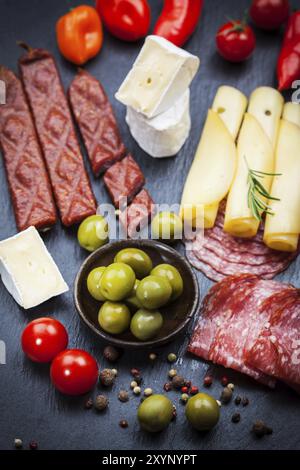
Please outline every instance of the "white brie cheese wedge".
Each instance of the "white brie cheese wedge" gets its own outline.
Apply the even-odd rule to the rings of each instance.
[[[147,118],[130,107],[127,107],[126,120],[132,135],[142,149],[150,155],[157,158],[174,156],[178,153],[188,137],[191,126],[190,112],[189,108],[190,96],[189,90],[187,90],[170,109],[159,115],[149,119]]]
[[[68,287],[61,274],[38,232],[33,226],[12,237],[0,242],[0,275],[5,286],[18,304],[25,309],[34,307],[55,296],[68,291]]]
[[[188,88],[198,69],[200,63],[199,58],[176,46],[162,37],[152,35],[147,37],[143,46],[132,68],[118,90],[115,96],[120,102],[140,113],[144,114],[147,118],[151,118],[171,108],[177,100]]]

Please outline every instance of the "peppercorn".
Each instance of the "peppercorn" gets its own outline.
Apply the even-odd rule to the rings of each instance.
[[[205,387],[210,387],[212,385],[213,381],[213,380],[212,376],[207,376],[204,378],[204,382],[203,382]]]
[[[131,389],[133,389],[138,386],[137,382],[136,381],[132,381],[130,385]]]
[[[183,394],[187,394],[189,390],[187,386],[183,386],[181,389],[181,391]]]
[[[192,386],[190,390],[190,394],[192,395],[196,395],[199,391],[198,387],[194,386]]]
[[[169,382],[168,382],[164,384],[164,387],[163,387],[166,392],[167,392],[171,391],[172,387],[172,384]]]
[[[155,361],[157,359],[157,355],[154,353],[150,353],[149,356],[149,360],[151,361]]]
[[[237,406],[240,405],[241,401],[242,400],[240,396],[236,396],[235,400],[234,401]]]
[[[150,388],[146,388],[144,391],[144,396],[147,397],[151,396],[153,393],[152,389]]]
[[[21,439],[16,438],[14,441],[14,447],[17,449],[21,449],[23,447],[23,443]]]
[[[130,371],[130,372],[133,377],[140,376],[140,370],[136,368],[132,368]]]
[[[117,361],[120,356],[120,353],[115,347],[111,346],[106,346],[103,351],[103,355],[106,360],[113,363]]]
[[[190,388],[192,384],[191,385],[191,381],[185,381],[184,386],[185,386],[189,389]]]
[[[244,407],[249,405],[249,399],[247,397],[243,397],[242,400],[242,406]]]
[[[225,387],[226,387],[229,381],[227,377],[225,376],[224,375],[221,379],[221,384]]]
[[[173,363],[177,360],[177,358],[176,354],[172,353],[169,353],[167,357],[168,362]]]
[[[85,403],[84,407],[86,408],[84,409],[88,409],[87,410],[92,408],[93,406],[93,402],[92,398],[89,398]]]
[[[126,420],[122,420],[119,422],[119,426],[122,428],[127,428],[128,426],[128,422]]]
[[[129,395],[127,391],[125,390],[120,390],[119,394],[118,395],[118,399],[122,402],[127,402],[129,399]]]
[[[222,392],[221,397],[222,404],[223,403],[229,403],[232,397],[232,390],[227,387],[225,387]]]
[[[38,449],[38,445],[36,441],[31,441],[29,444],[29,445],[30,450],[36,450]]]
[[[182,386],[184,386],[184,382],[185,382],[183,377],[178,375],[177,375],[172,378],[172,387],[176,389],[181,389]]]
[[[189,398],[189,397],[187,393],[183,393],[181,396],[181,399],[182,403],[185,403],[183,404],[187,403],[187,402]]]
[[[141,385],[143,381],[142,377],[140,376],[142,375],[136,375],[134,378],[134,380],[138,383],[136,384]]]
[[[171,377],[171,379],[177,375],[177,371],[178,370],[172,369],[170,371],[169,369],[168,375],[170,379]]]
[[[177,410],[175,405],[173,405],[172,417],[171,421],[172,421],[176,420],[177,416]]]
[[[263,437],[266,433],[266,427],[264,422],[260,420],[258,420],[253,424],[252,431],[257,437]]]
[[[233,423],[238,423],[240,421],[241,417],[242,416],[238,413],[235,413],[233,414],[231,419]]]
[[[226,386],[233,391],[234,391],[234,384],[232,383],[230,383]]]
[[[114,368],[115,369],[111,369],[111,370],[115,377],[117,377],[118,373],[118,370]]]
[[[109,401],[107,397],[103,395],[98,395],[95,400],[94,406],[97,411],[102,411],[106,409],[109,403]]]
[[[135,395],[139,395],[141,392],[141,388],[139,386],[135,386],[137,387],[134,387],[133,392]]]
[[[115,375],[111,369],[104,369],[100,372],[100,376],[99,378],[102,385],[107,387],[112,386],[115,380]]]

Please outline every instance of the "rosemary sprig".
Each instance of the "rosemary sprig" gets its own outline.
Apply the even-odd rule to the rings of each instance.
[[[248,206],[251,211],[253,215],[258,221],[262,221],[262,215],[263,213],[271,215],[274,215],[271,208],[268,203],[269,200],[279,201],[280,199],[271,196],[265,188],[261,181],[258,179],[262,179],[266,176],[281,176],[281,174],[275,173],[269,173],[250,169],[247,161],[245,156],[244,158],[248,169],[248,186],[249,184],[247,200],[248,198]]]

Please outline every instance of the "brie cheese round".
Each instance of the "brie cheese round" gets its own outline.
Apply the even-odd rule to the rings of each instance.
[[[174,156],[178,153],[188,137],[191,128],[190,109],[189,103],[190,101],[190,93],[188,89],[175,103],[171,108],[155,117],[149,119],[129,106],[127,107],[126,120],[132,135],[142,149],[153,157],[158,158]]]

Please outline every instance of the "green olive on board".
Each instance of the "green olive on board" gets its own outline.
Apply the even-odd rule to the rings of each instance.
[[[102,329],[107,332],[113,334],[119,334],[124,332],[129,328],[131,316],[128,308],[125,304],[121,303],[106,301],[101,307],[99,311],[98,317],[98,321]]]
[[[170,423],[172,419],[173,415],[173,405],[169,398],[163,395],[152,395],[144,400],[141,404],[138,409],[138,418],[141,428],[147,431],[152,433],[159,432],[166,428]]]
[[[99,215],[92,215],[83,220],[80,225],[78,231],[77,235],[78,241],[81,247],[91,252],[92,252],[99,248],[108,242],[108,225],[106,220],[103,216]]]
[[[172,212],[168,212],[164,211],[157,214],[153,219],[151,225],[151,233],[153,239],[159,239],[168,240],[181,239],[182,235],[183,227],[181,218],[176,214]]]
[[[118,252],[115,257],[114,262],[119,262],[127,264],[133,269],[138,279],[141,279],[149,274],[153,266],[151,259],[147,253],[142,250],[135,248],[127,248]]]
[[[97,267],[90,272],[87,279],[87,287],[90,294],[94,299],[103,302],[107,299],[101,294],[100,289],[100,280],[104,271],[107,267]]]
[[[218,423],[220,414],[220,410],[219,406],[214,398],[207,394],[203,393],[198,393],[189,399],[187,403],[185,411],[187,419],[194,428],[200,431],[206,431],[210,430]]]
[[[172,290],[170,283],[165,278],[151,275],[144,278],[140,283],[137,288],[136,293],[138,299],[142,305],[144,307],[148,309],[156,309],[166,304],[171,298]]]
[[[136,279],[133,290],[132,290],[130,294],[125,300],[126,304],[128,305],[131,311],[135,312],[137,309],[142,308],[142,306],[138,299],[137,300],[136,291],[138,286],[140,282],[138,279]]]
[[[157,335],[161,328],[163,324],[163,318],[159,311],[150,311],[142,308],[138,310],[133,316],[131,320],[130,328],[133,335],[137,338],[142,341],[146,341],[152,339]]]
[[[171,301],[176,299],[182,294],[183,290],[183,281],[181,276],[179,272],[176,268],[169,264],[161,264],[152,269],[151,274],[157,276],[164,278],[168,280],[171,286],[172,290]]]
[[[133,269],[129,265],[122,263],[113,263],[106,268],[101,277],[100,282],[100,291],[103,296],[107,299],[113,301],[119,301],[125,298],[130,295],[134,286],[136,278]]]

